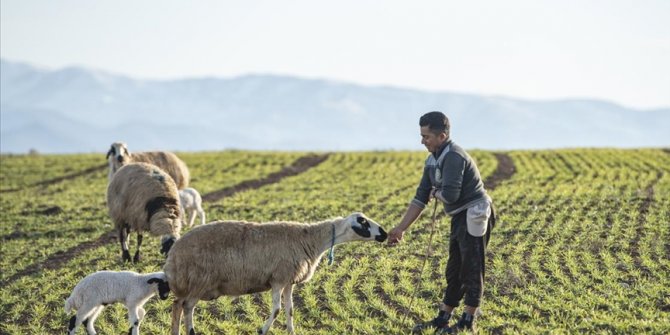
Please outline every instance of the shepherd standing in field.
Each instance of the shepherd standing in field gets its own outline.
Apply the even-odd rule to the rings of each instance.
[[[435,198],[443,202],[445,212],[452,217],[449,241],[449,255],[446,268],[446,278],[447,286],[437,316],[432,320],[420,323],[414,327],[413,333],[421,333],[426,330],[435,330],[435,334],[450,334],[466,329],[473,330],[475,313],[481,302],[485,267],[485,250],[495,218],[491,199],[487,194],[475,163],[466,151],[451,140],[449,119],[442,113],[435,111],[423,115],[419,121],[422,143],[431,154],[426,160],[423,175],[414,197],[399,224],[389,232],[389,244],[394,245],[403,240],[404,233],[419,216],[431,198]],[[449,322],[453,312],[464,297],[465,308],[461,318],[450,327]]]

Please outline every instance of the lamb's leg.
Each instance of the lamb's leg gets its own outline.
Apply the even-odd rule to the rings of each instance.
[[[281,305],[281,296],[283,287],[278,285],[272,285],[272,307],[271,311],[272,311],[270,316],[267,320],[263,328],[258,330],[258,334],[265,335],[278,315]]]
[[[206,220],[205,217],[205,213],[201,206],[199,206],[198,209],[198,214],[200,217],[201,225],[204,225]]]
[[[145,314],[144,308],[137,306],[131,306],[128,310],[128,319],[131,326],[130,331],[129,329],[128,335],[139,335],[139,331],[140,323],[142,319]]]
[[[194,335],[196,334],[194,329],[193,318],[194,311],[195,305],[196,305],[198,300],[194,299],[190,299],[192,300],[186,300],[184,304],[184,316],[187,333],[189,335]]]
[[[119,241],[121,245],[122,251],[122,259],[125,263],[126,262],[130,261],[130,257],[128,243],[128,232],[129,228],[127,228],[127,225],[122,227],[119,230]]]
[[[137,244],[137,249],[135,254],[133,260],[134,263],[138,263],[140,260],[140,252],[141,246],[143,239],[143,235],[139,232],[136,234],[138,235]]]
[[[294,335],[294,329],[292,317],[293,313],[292,292],[292,284],[289,284],[284,288],[283,292],[284,306],[286,315],[287,323],[287,329],[290,335]]]
[[[188,226],[191,227],[193,226],[196,216],[197,213],[195,209],[191,209],[189,210],[190,214],[189,215],[190,217]]]
[[[68,329],[68,335],[75,335],[78,328],[95,310],[97,306],[89,304],[85,304],[80,307],[77,311],[76,315],[71,318],[69,322]],[[94,328],[92,333],[90,333],[87,328],[88,335],[96,335]]]
[[[94,328],[94,324],[96,320],[105,307],[104,305],[101,305],[94,309],[94,310],[87,319],[87,320],[84,321],[86,325],[87,333],[90,334],[96,334],[96,332]]]
[[[179,327],[181,322],[181,318],[183,311],[183,303],[184,302],[179,299],[175,299],[173,302],[172,307],[172,322],[171,329],[172,335],[179,335]]]
[[[185,209],[184,208],[182,204],[180,207],[180,216],[183,228],[184,227],[185,227],[187,222],[186,221],[187,218]]]

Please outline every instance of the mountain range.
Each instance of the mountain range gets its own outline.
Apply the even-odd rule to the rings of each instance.
[[[126,141],[131,151],[158,150],[193,151],[234,149],[335,151],[342,150],[422,150],[417,119],[425,112],[439,110],[448,115],[452,125],[452,138],[464,148],[497,150],[578,147],[670,147],[670,108],[639,110],[596,99],[529,100],[506,97],[419,90],[399,87],[367,86],[337,81],[274,75],[248,75],[231,78],[189,78],[174,80],[142,80],[79,67],[52,70],[35,67],[24,63],[2,60],[0,66],[0,153],[20,153],[32,150],[48,153],[105,152],[113,141]]]

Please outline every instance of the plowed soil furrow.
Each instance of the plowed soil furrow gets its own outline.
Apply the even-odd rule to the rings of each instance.
[[[32,275],[44,270],[53,270],[58,269],[78,255],[84,252],[118,240],[115,232],[108,232],[94,240],[85,242],[70,248],[64,251],[57,252],[50,256],[45,260],[31,265],[16,273],[1,283],[0,286],[4,286],[17,280],[22,277]]]
[[[328,154],[317,155],[313,154],[299,158],[292,164],[277,172],[271,174],[264,178],[246,181],[239,184],[216,191],[208,193],[202,196],[203,201],[208,202],[215,202],[225,197],[229,197],[236,193],[248,190],[255,189],[271,184],[276,183],[285,178],[297,175],[317,166],[326,160],[330,156]]]
[[[69,180],[89,174],[103,170],[109,165],[104,164],[103,165],[95,166],[75,173],[54,178],[37,182],[25,187],[46,186],[51,185],[65,180]],[[0,193],[4,193],[15,192],[25,188],[16,188],[12,189],[0,190]]]
[[[494,153],[495,156],[498,162],[495,172],[484,181],[484,185],[489,192],[493,190],[504,181],[511,178],[516,171],[514,163],[512,159],[509,155],[502,153]]]

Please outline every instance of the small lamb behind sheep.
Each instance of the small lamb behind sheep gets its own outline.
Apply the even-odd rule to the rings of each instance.
[[[292,292],[294,284],[306,282],[311,278],[325,251],[337,244],[354,241],[372,241],[383,242],[388,236],[381,226],[360,213],[354,213],[345,218],[339,218],[310,225],[287,222],[277,222],[264,224],[232,221],[219,221],[195,227],[175,243],[169,254],[163,269],[175,298],[172,307],[172,335],[179,335],[180,321],[183,313],[186,334],[194,335],[193,314],[196,303],[200,300],[211,300],[223,295],[234,296],[272,290],[272,312],[259,333],[265,335],[279,313],[282,294],[287,318],[288,333],[294,334],[292,315]]]
[[[109,164],[109,169],[108,178],[111,181],[113,175],[124,165],[135,162],[142,162],[152,164],[162,169],[170,175],[175,182],[178,189],[183,189],[188,186],[190,178],[190,173],[185,163],[171,152],[149,152],[129,153],[126,143],[120,142],[114,142],[107,153],[107,157]]]
[[[196,215],[200,216],[201,224],[205,224],[205,215],[204,211],[202,207],[202,200],[201,196],[198,191],[192,188],[186,188],[179,191],[180,201],[182,218],[187,219],[185,218],[190,218],[188,223],[188,227],[192,227],[195,221]]]
[[[78,312],[69,320],[68,335],[74,335],[80,325],[84,322],[88,335],[96,334],[94,327],[94,322],[106,305],[113,303],[120,302],[124,304],[128,310],[128,317],[131,327],[128,334],[138,335],[140,323],[146,313],[142,307],[154,294],[158,293],[161,300],[167,300],[170,290],[163,272],[158,272],[147,274],[139,274],[135,272],[127,271],[116,272],[112,271],[98,271],[83,278],[75,287],[65,302],[65,311],[68,315],[73,308]]]
[[[175,183],[169,175],[159,168],[153,165],[145,163],[133,163],[122,166],[114,175],[107,188],[107,203],[110,216],[119,234],[119,240],[122,250],[122,258],[125,262],[130,260],[127,238],[131,231],[136,231],[138,236],[136,252],[133,261],[137,263],[140,259],[140,249],[143,237],[142,233],[147,231],[156,236],[163,236],[161,252],[166,254],[174,242],[179,236],[181,229],[181,215],[179,207],[179,196]]]

